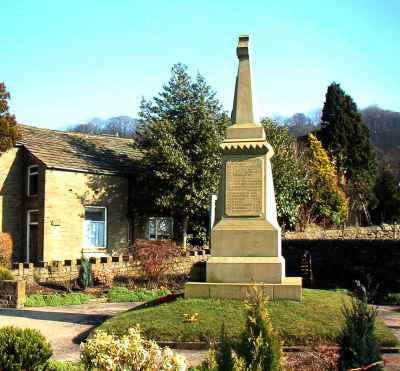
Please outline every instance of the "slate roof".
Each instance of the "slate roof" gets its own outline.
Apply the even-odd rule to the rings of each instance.
[[[135,146],[134,140],[110,136],[84,134],[67,132],[38,128],[24,125],[20,125],[21,138],[18,142],[18,145],[25,147],[29,152],[49,168],[93,173],[123,175],[128,175],[134,173],[134,163],[142,158],[142,154]]]

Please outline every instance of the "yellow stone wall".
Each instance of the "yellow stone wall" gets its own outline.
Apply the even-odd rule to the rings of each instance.
[[[58,261],[68,259],[80,258],[84,244],[84,206],[107,206],[107,249],[114,250],[126,247],[128,242],[128,221],[127,217],[128,207],[129,180],[124,178],[115,176],[80,173],[48,169],[46,172],[44,218],[44,232],[43,261]]]

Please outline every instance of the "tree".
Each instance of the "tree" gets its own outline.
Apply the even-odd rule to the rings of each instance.
[[[400,222],[400,190],[399,181],[395,177],[389,167],[385,166],[379,173],[374,189],[374,192],[378,200],[378,206],[371,212],[373,220],[376,223],[386,222],[387,223]]]
[[[181,221],[182,229],[182,241],[185,245],[188,223],[191,217],[206,210],[208,206],[210,194],[217,191],[221,159],[220,144],[222,142],[225,128],[229,120],[227,115],[222,111],[220,103],[215,97],[215,93],[199,73],[193,80],[187,71],[187,67],[181,64],[175,64],[172,69],[170,79],[158,96],[151,101],[142,100],[139,114],[141,119],[138,126],[138,143],[145,153],[143,162],[148,171],[142,181],[148,191],[151,187],[150,192],[157,206],[163,211],[168,211]]]
[[[321,118],[321,129],[318,136],[324,146],[328,151],[336,165],[339,176],[342,177],[346,186],[346,192],[350,200],[350,209],[357,222],[363,213],[369,220],[366,205],[371,201],[372,189],[376,173],[376,159],[375,152],[371,143],[368,127],[362,122],[362,118],[353,99],[342,90],[339,84],[334,82],[328,88]]]
[[[8,100],[10,99],[10,95],[7,91],[4,83],[0,83],[0,153],[5,151],[14,146],[16,142],[19,137],[17,126],[17,122],[14,115],[11,115],[9,112]]]
[[[316,219],[324,219],[334,224],[339,225],[344,223],[347,217],[348,209],[348,203],[344,193],[339,187],[337,173],[335,167],[321,143],[311,132],[308,136],[311,155],[309,166],[311,174],[313,187],[311,202],[308,208],[310,214],[314,214]]]
[[[311,195],[311,188],[310,181],[305,172],[305,166],[304,157],[297,151],[296,140],[290,136],[287,127],[282,127],[271,119],[265,118],[262,121],[266,134],[267,141],[272,145],[275,154],[272,158],[272,165],[274,184],[277,206],[278,220],[281,226],[285,228],[293,228],[298,220],[300,206],[309,200]]]

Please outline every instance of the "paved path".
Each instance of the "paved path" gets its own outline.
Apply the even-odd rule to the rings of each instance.
[[[386,325],[396,337],[400,342],[400,306],[378,306],[378,317],[382,319]],[[395,353],[393,354],[384,354],[384,357],[386,364],[385,370],[391,371],[396,370],[400,370],[400,353]]]
[[[87,336],[93,327],[98,325],[112,316],[120,312],[125,311],[133,307],[138,304],[132,303],[103,303],[99,304],[92,304],[76,305],[57,307],[26,308],[21,310],[0,308],[0,326],[8,325],[12,325],[24,328],[33,328],[39,330],[51,343],[55,359],[75,361],[79,359],[79,345]]]
[[[69,306],[55,307],[25,308],[21,310],[0,308],[0,326],[12,325],[24,328],[31,328],[39,330],[51,343],[53,351],[53,357],[58,360],[78,361],[80,352],[79,345],[88,335],[94,326],[99,325],[107,319],[118,313],[131,309],[141,303],[98,303],[94,304],[74,305]],[[177,352],[187,357],[189,363],[194,366],[202,362],[205,356],[205,352],[201,351],[179,350]]]

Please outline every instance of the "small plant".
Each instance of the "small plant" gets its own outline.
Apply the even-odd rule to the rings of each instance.
[[[15,278],[14,276],[7,268],[0,266],[0,280],[15,280]]]
[[[13,243],[11,235],[7,233],[0,233],[0,265],[2,265],[8,268],[10,268],[12,264]]]
[[[81,264],[79,272],[78,282],[81,288],[85,290],[89,287],[93,285],[92,271],[91,267],[91,263],[86,259],[82,257],[81,262]]]
[[[245,306],[247,317],[244,331],[241,335],[240,343],[237,350],[240,363],[244,363],[247,370],[272,371],[278,371],[282,370],[283,351],[281,342],[273,329],[270,317],[267,308],[267,299],[262,290],[254,288],[246,301]]]
[[[101,331],[97,331],[94,336],[85,343],[81,343],[81,359],[86,369],[102,371],[115,370],[146,371],[154,370],[167,371],[185,371],[187,367],[185,358],[175,353],[168,348],[160,348],[154,341],[146,340],[141,337],[140,330],[138,326],[128,329],[128,334],[120,338],[114,336]]]
[[[22,329],[10,326],[0,328],[0,370],[15,371],[40,370],[45,366],[52,354],[51,346],[47,341],[37,330],[29,329]]]
[[[113,286],[113,283],[115,275],[114,271],[112,269],[105,266],[100,266],[96,267],[96,266],[92,269],[92,273],[94,281],[94,282],[109,288]]]
[[[84,304],[88,302],[93,297],[87,294],[79,293],[69,293],[64,295],[56,294],[33,294],[28,296],[26,300],[25,307],[35,307],[54,306],[71,305]]]
[[[173,265],[173,259],[180,255],[182,249],[172,241],[166,240],[155,241],[151,240],[139,240],[135,242],[134,250],[136,258],[138,259],[145,274],[149,280],[159,284],[161,281],[167,274],[171,265]]]
[[[378,362],[378,364],[367,369],[372,370],[383,370],[379,363],[382,359],[374,332],[377,313],[376,309],[368,305],[368,295],[364,286],[357,282],[358,289],[357,294],[353,296],[350,304],[344,305],[342,309],[345,322],[340,343],[341,347],[340,362],[342,369],[346,370],[356,368],[366,367]]]
[[[109,290],[106,294],[108,302],[142,302],[152,300],[157,298],[163,296],[170,294],[170,290],[164,290],[158,289],[150,290],[139,288],[140,289],[130,290],[125,287],[114,287]]]

